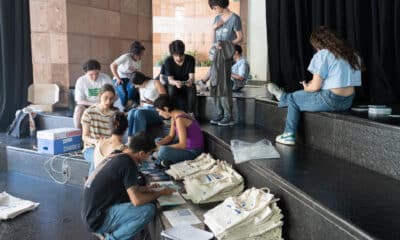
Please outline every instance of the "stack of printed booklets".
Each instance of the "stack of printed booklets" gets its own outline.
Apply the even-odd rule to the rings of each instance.
[[[210,169],[201,171],[198,173],[188,176],[184,178],[184,183],[187,194],[183,195],[186,199],[190,199],[194,203],[206,203],[222,201],[228,197],[232,196],[236,196],[242,192],[244,188],[244,181],[242,176],[233,169],[231,165],[224,161],[216,161],[216,164]]]
[[[280,209],[276,203],[279,199],[275,199],[273,195],[261,189],[252,188],[247,190],[240,195],[235,197],[230,197],[214,208],[204,214],[204,222],[218,239],[241,240],[257,239],[272,240],[281,240],[282,236],[283,216]]]

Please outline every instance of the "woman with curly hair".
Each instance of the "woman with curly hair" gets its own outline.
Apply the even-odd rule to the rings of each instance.
[[[267,89],[279,100],[278,107],[288,107],[288,111],[286,121],[284,133],[276,137],[276,142],[283,144],[291,145],[295,145],[295,134],[297,130],[301,111],[317,112],[320,111],[342,111],[351,107],[355,91],[354,86],[361,86],[361,71],[363,67],[360,58],[354,49],[349,46],[346,42],[326,27],[321,26],[312,33],[310,37],[310,43],[316,51],[307,70],[313,74],[313,78],[308,82],[303,81],[299,83],[305,88],[301,90],[291,93],[286,93],[275,84],[270,82]]]

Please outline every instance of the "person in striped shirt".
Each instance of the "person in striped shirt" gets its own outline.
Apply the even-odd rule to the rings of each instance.
[[[95,146],[98,141],[104,138],[109,138],[112,134],[112,125],[114,116],[117,111],[113,106],[113,104],[116,98],[116,94],[114,88],[111,84],[105,84],[100,88],[99,98],[100,102],[86,109],[83,115],[81,120],[82,128],[82,139],[84,143],[84,157],[91,165],[93,169],[93,155]],[[92,169],[89,170],[90,173]]]

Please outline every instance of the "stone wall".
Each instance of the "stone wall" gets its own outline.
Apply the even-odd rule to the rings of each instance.
[[[152,74],[152,1],[148,0],[30,0],[31,18],[32,55],[35,83],[56,83],[61,88],[59,105],[66,106],[68,88],[75,85],[76,79],[83,74],[82,65],[85,61],[91,58],[97,59],[102,64],[102,71],[111,74],[109,64],[118,56],[128,51],[130,44],[133,40],[139,40],[144,44],[146,51],[142,63],[143,73]]]

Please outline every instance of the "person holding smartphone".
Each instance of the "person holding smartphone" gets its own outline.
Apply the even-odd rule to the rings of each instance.
[[[268,83],[268,90],[279,100],[278,107],[288,107],[286,122],[284,133],[276,137],[276,142],[283,144],[291,145],[295,145],[295,136],[298,126],[301,111],[317,112],[318,111],[342,111],[351,107],[355,92],[354,86],[361,86],[361,71],[363,67],[361,60],[356,51],[352,48],[342,39],[329,29],[327,27],[321,26],[312,33],[310,37],[310,43],[316,51],[307,70],[313,74],[312,80],[299,82],[305,89],[290,93],[285,92],[273,83]]]
[[[194,57],[187,54],[185,54],[185,44],[180,40],[176,40],[171,42],[169,46],[169,50],[171,56],[166,59],[164,64],[165,68],[165,73],[168,78],[168,94],[178,107],[193,116],[195,112],[196,90],[194,83],[195,75],[195,61]]]

